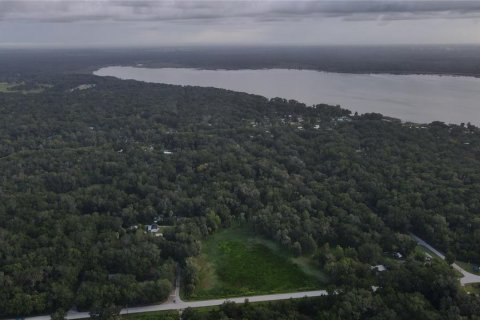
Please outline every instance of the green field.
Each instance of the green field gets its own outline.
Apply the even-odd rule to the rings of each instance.
[[[0,82],[0,92],[12,92],[8,90],[10,89],[10,88],[14,86],[14,84],[12,84],[4,82]]]
[[[44,92],[43,91],[47,88],[53,87],[51,85],[43,84],[38,85],[38,88],[31,89],[27,90],[16,90],[15,87],[21,84],[15,83],[14,83],[0,82],[0,93],[15,93],[32,94]]]
[[[243,296],[283,292],[310,290],[318,289],[328,281],[325,274],[313,265],[310,259],[305,257],[295,258],[272,241],[255,235],[244,228],[236,227],[218,232],[203,243],[201,255],[195,259],[200,269],[199,282],[193,295],[188,298],[193,299],[205,299],[221,297]]]

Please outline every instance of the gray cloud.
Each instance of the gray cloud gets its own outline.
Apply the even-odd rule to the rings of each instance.
[[[376,19],[381,20],[400,20],[442,18],[471,18],[480,16],[480,1],[439,1],[435,0],[411,1],[390,0],[386,1],[339,0],[335,1],[288,1],[282,0],[246,1],[231,0],[217,1],[201,0],[193,1],[103,0],[5,0],[0,2],[0,19],[6,21],[64,22],[87,21],[176,21],[199,20],[216,20],[236,18],[252,19],[258,21],[274,21],[292,19],[332,17],[342,17],[348,20]]]
[[[413,1],[389,0],[373,1],[351,0],[322,1],[250,0],[199,0],[193,1],[107,0],[0,0],[0,47],[70,46],[75,47],[92,46],[158,46],[170,44],[306,44],[310,45],[329,44],[428,44],[480,43],[480,1],[441,1],[435,0]]]

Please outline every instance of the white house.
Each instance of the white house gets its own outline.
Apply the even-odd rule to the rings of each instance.
[[[374,268],[377,271],[382,272],[387,270],[387,268],[383,265],[374,265],[376,266],[371,266],[372,271]]]

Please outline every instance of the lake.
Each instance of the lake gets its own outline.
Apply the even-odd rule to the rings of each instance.
[[[93,73],[100,76],[111,76],[123,79],[131,79],[148,82],[221,88],[261,95],[269,98],[278,97],[297,100],[310,105],[323,103],[341,106],[358,113],[376,112],[404,120],[423,123],[437,120],[452,123],[469,122],[480,125],[480,78],[429,75],[354,74],[321,72],[309,70],[277,69],[245,70],[207,70],[184,68],[148,68],[112,66],[99,69]]]

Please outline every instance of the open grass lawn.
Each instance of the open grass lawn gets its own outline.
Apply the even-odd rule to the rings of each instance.
[[[416,251],[424,254],[428,254],[430,255],[432,259],[443,260],[433,252],[431,251],[427,248],[421,245],[417,245],[416,247]]]
[[[327,282],[325,274],[313,265],[309,258],[305,257],[297,258],[292,257],[289,253],[283,250],[274,242],[255,235],[244,228],[237,227],[220,231],[203,243],[202,254],[195,260],[200,267],[200,280],[194,293],[190,298],[196,300],[223,297],[241,296],[317,289]]]

